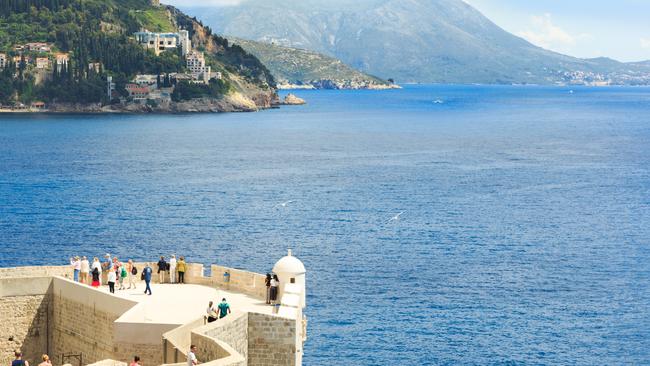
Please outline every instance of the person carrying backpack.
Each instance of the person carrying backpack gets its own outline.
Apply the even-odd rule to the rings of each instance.
[[[133,260],[129,259],[127,265],[128,276],[129,286],[128,290],[132,288],[136,289],[137,287],[135,283],[136,276],[138,273],[138,271],[136,267],[133,262]]]
[[[124,290],[125,289],[124,284],[124,280],[127,276],[128,274],[127,269],[125,265],[121,265],[120,268],[120,279],[119,277],[120,290]]]
[[[165,273],[168,269],[168,265],[166,261],[165,260],[164,256],[161,256],[160,259],[157,264],[158,268],[159,283],[162,284],[164,283]]]

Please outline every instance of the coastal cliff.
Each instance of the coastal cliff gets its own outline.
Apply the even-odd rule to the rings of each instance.
[[[275,80],[267,68],[253,55],[224,38],[214,34],[198,20],[190,17],[174,7],[161,5],[145,0],[26,0],[19,3],[0,0],[0,20],[3,24],[0,34],[0,112],[97,113],[169,113],[254,111],[279,105]]]

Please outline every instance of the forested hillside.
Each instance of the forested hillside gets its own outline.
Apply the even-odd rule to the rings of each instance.
[[[177,32],[181,27],[188,30],[193,38],[200,34],[197,44],[201,51],[206,50],[206,63],[223,76],[201,87],[188,87],[183,90],[192,90],[192,97],[216,97],[233,89],[232,80],[241,80],[263,90],[274,89],[274,82],[268,71],[256,58],[238,47],[230,47],[225,39],[212,35],[210,30],[172,7],[154,6],[147,0],[0,0],[0,54],[5,60],[0,76],[0,104],[8,104],[17,102],[28,103],[38,100],[47,102],[92,103],[112,103],[107,93],[107,76],[112,76],[118,97],[127,97],[125,86],[136,74],[162,74],[187,72],[186,61],[179,48],[157,54],[150,49],[144,48],[132,38],[134,33],[145,29],[152,32]]]

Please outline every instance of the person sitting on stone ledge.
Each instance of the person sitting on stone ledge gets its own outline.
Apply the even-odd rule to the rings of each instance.
[[[209,301],[209,304],[207,310],[206,309],[207,315],[207,322],[209,323],[213,322],[217,320],[217,312],[214,306],[213,305],[213,301]]]
[[[20,350],[16,350],[15,353],[15,360],[13,360],[11,366],[29,366],[29,365],[28,361],[24,360],[23,359],[23,355],[21,351]]]

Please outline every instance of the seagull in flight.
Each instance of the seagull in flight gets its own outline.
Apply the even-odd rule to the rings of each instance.
[[[403,211],[399,213],[394,216],[389,220],[388,221],[387,223],[389,223],[393,221],[397,221],[399,220],[401,215],[406,212],[404,211]]]
[[[295,202],[294,200],[288,200],[290,201],[286,201],[278,204],[274,206],[274,208],[283,207],[287,207],[288,204]]]

